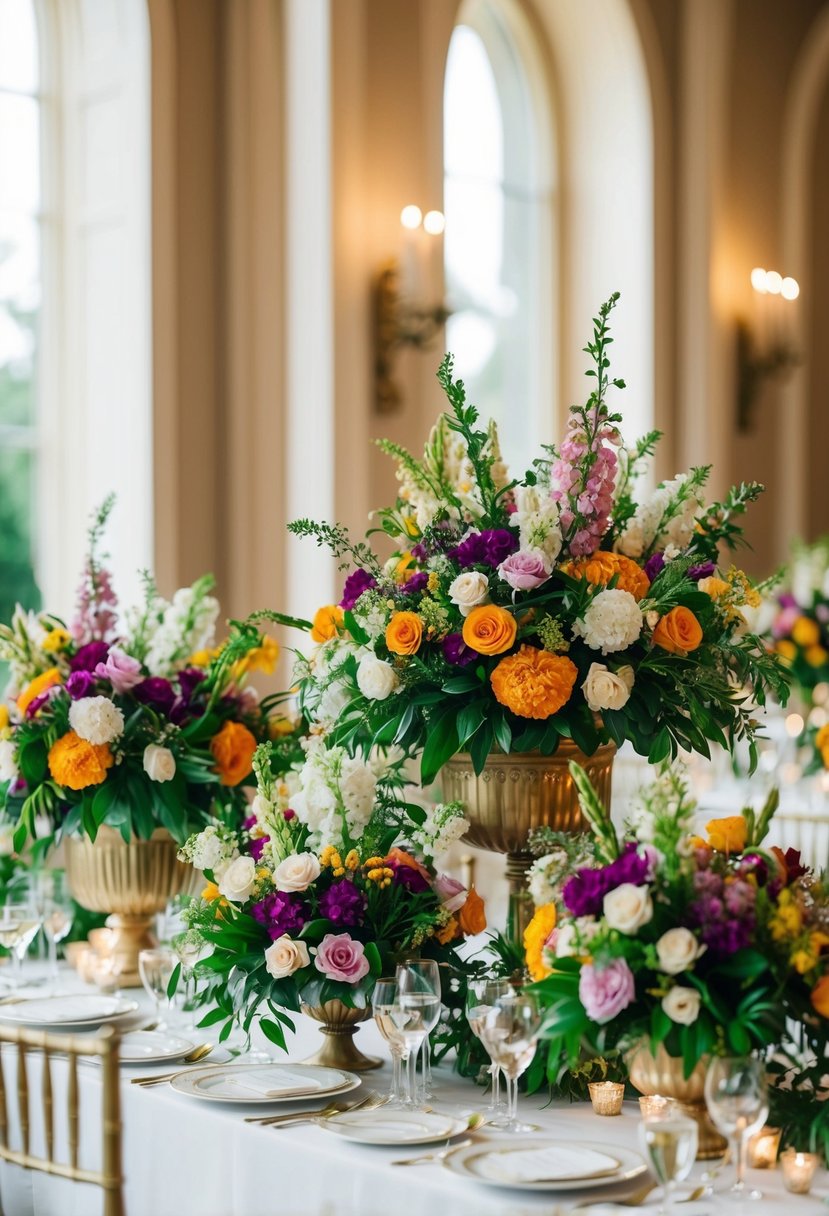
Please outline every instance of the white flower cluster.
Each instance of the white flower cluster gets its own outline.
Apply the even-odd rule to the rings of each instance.
[[[215,638],[215,627],[219,612],[219,603],[214,597],[200,593],[197,586],[178,589],[174,595],[171,603],[159,602],[159,618],[153,631],[146,657],[146,665],[152,674],[165,676],[170,674],[193,653],[212,646]]]
[[[465,834],[469,827],[469,823],[464,816],[462,806],[459,802],[425,804],[426,820],[411,833],[412,843],[420,848],[428,859],[442,855],[458,840]]]
[[[516,509],[511,518],[511,525],[518,528],[521,550],[537,550],[542,554],[550,572],[562,546],[562,537],[559,519],[559,506],[546,491],[538,487],[527,487],[517,486],[515,490]]]
[[[216,825],[210,825],[197,834],[189,838],[178,854],[180,860],[190,862],[198,871],[210,870],[218,883],[231,863],[239,856],[238,842],[235,833]]]
[[[378,777],[373,765],[357,757],[349,757],[343,747],[326,748],[322,736],[312,736],[305,742],[306,760],[299,774],[299,788],[292,798],[291,805],[297,816],[310,830],[309,847],[315,850],[329,844],[339,847],[344,843],[346,831],[351,840],[359,840],[372,813]]]
[[[14,742],[10,739],[0,739],[0,782],[13,782],[17,780],[19,773],[15,755],[16,749]]]
[[[582,917],[564,923],[554,933],[553,949],[544,953],[551,954],[553,958],[576,957],[589,953],[589,945],[599,930],[600,924],[592,917]],[[547,958],[548,966],[552,961]]]
[[[679,474],[673,479],[662,483],[645,502],[641,503],[620,537],[617,548],[628,557],[638,558],[653,546],[667,551],[669,556],[675,556],[688,545],[694,533],[695,521],[705,502],[698,489],[691,492],[683,500],[682,495],[689,474]]]
[[[592,599],[582,618],[577,619],[573,626],[573,633],[583,638],[587,646],[606,654],[624,650],[635,642],[641,633],[643,622],[642,611],[631,593],[623,590],[612,589],[599,592]]]
[[[562,849],[556,849],[545,855],[536,859],[530,869],[527,879],[531,896],[536,908],[553,902],[557,899],[561,885],[570,873],[570,860],[566,851]]]
[[[295,680],[302,680],[310,673],[311,679],[306,685],[305,707],[312,715],[315,721],[324,727],[334,723],[357,691],[353,678],[345,667],[350,657],[357,657],[361,652],[361,648],[351,641],[337,635],[320,644],[310,657],[307,667],[300,667],[295,673]]]
[[[653,781],[638,791],[631,804],[625,826],[641,845],[652,846],[655,841],[668,848],[675,842],[678,848],[682,840],[692,831],[696,802],[688,797],[684,776],[675,768],[659,772]]]
[[[92,744],[107,744],[113,742],[123,734],[125,723],[123,712],[108,698],[103,696],[95,696],[82,698],[72,703],[69,712],[69,723],[73,731],[81,738]]]
[[[0,626],[0,661],[8,664],[10,677],[2,699],[12,706],[22,689],[42,668],[37,659],[38,651],[42,655],[42,645],[48,633],[37,613],[25,610],[17,603],[9,626]],[[52,656],[48,656],[47,666],[54,661]]]

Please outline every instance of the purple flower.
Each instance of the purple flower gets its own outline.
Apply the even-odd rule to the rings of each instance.
[[[377,582],[373,575],[359,567],[349,575],[344,583],[343,594],[339,606],[346,610],[351,610],[365,591],[377,586]]]
[[[529,550],[513,553],[502,562],[498,568],[499,575],[505,581],[516,591],[524,591],[531,590],[539,586],[549,579],[550,574],[545,565],[542,555],[536,551]]]
[[[726,909],[731,916],[740,917],[754,910],[756,899],[756,889],[752,884],[740,879],[738,879],[724,887],[724,901]]]
[[[99,663],[105,662],[110,648],[107,643],[102,641],[92,641],[80,647],[68,663],[72,672],[83,671],[94,672]]]
[[[401,589],[404,594],[409,595],[424,591],[428,585],[429,576],[427,572],[423,571],[417,571],[408,579]]]
[[[259,861],[263,852],[266,841],[266,837],[249,838],[248,845],[248,851],[251,857],[257,862]],[[257,823],[256,816],[250,816],[244,820],[243,828],[249,833]]]
[[[474,661],[478,656],[477,652],[465,644],[461,633],[453,633],[448,635],[443,639],[442,648],[444,658],[450,665],[465,667]]]
[[[592,1021],[602,1024],[610,1021],[631,1004],[635,998],[635,986],[633,974],[624,958],[617,958],[600,970],[591,964],[582,965],[579,981],[579,998],[587,1015]]]
[[[308,913],[302,901],[294,894],[274,891],[250,908],[251,915],[266,928],[272,941],[284,935],[294,936],[301,931],[308,919]]]
[[[652,583],[658,575],[663,569],[665,565],[664,553],[660,551],[653,553],[644,566],[644,573]]]
[[[68,678],[65,686],[69,695],[72,700],[78,700],[89,695],[95,684],[95,676],[89,671],[83,670],[73,671]]]
[[[704,578],[708,578],[714,574],[716,570],[716,564],[709,561],[690,567],[687,571],[687,577],[693,581],[697,582]]]
[[[759,854],[744,854],[740,861],[738,868],[738,873],[742,876],[752,875],[760,887],[765,886],[768,880],[768,866],[765,860]]]
[[[604,897],[608,892],[625,883],[640,886],[646,883],[651,866],[651,857],[639,854],[635,843],[627,843],[621,856],[609,865],[600,869],[582,868],[564,884],[562,895],[564,904],[574,917],[601,914]]]
[[[94,674],[101,679],[109,679],[115,692],[121,694],[128,692],[143,680],[140,662],[129,655],[117,646],[113,646],[110,651],[105,663],[100,663],[96,666]]]
[[[137,700],[166,715],[170,713],[176,698],[174,690],[170,682],[162,677],[148,677],[134,687],[133,694]]]
[[[791,593],[785,592],[778,595],[778,602],[782,608],[797,608],[797,600]]]
[[[419,871],[410,866],[400,863],[396,858],[387,858],[386,863],[393,871],[395,884],[403,886],[412,893],[419,893],[430,889],[430,883]]]
[[[366,898],[349,879],[344,878],[333,883],[319,898],[320,912],[336,926],[356,926],[362,923],[366,905]]]
[[[454,913],[460,909],[466,901],[468,892],[462,883],[448,875],[441,874],[436,877],[433,887],[434,891],[442,906],[450,913]]]
[[[488,565],[494,568],[498,566],[517,550],[519,543],[517,535],[510,529],[495,529],[471,533],[457,546],[449,551],[449,556],[455,559],[462,568],[478,565]]]
[[[44,707],[63,692],[62,686],[58,685],[53,685],[40,694],[31,701],[26,708],[25,715],[27,720],[31,719]]]
[[[184,701],[188,703],[191,701],[195,691],[200,683],[205,679],[205,672],[197,668],[186,668],[179,672],[177,677],[181,696]]]

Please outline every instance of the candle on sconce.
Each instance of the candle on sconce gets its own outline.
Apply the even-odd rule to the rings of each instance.
[[[812,1183],[818,1164],[818,1155],[814,1153],[797,1151],[793,1148],[789,1148],[782,1153],[779,1158],[781,1165],[784,1185],[787,1191],[796,1194],[808,1194],[811,1189]]]
[[[422,284],[420,282],[420,263],[418,241],[423,217],[421,210],[416,204],[406,204],[399,215],[402,229],[402,238],[399,259],[399,293],[405,301],[410,302],[418,298]]]
[[[749,1167],[763,1169],[773,1168],[776,1164],[781,1136],[781,1129],[764,1126],[761,1130],[751,1137],[748,1142],[747,1158]]]
[[[605,1081],[589,1083],[588,1088],[594,1113],[601,1116],[615,1116],[621,1114],[622,1105],[624,1094],[624,1083]]]

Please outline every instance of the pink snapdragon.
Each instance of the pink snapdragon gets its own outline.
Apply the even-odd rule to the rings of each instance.
[[[587,424],[578,413],[572,416],[567,435],[561,446],[559,459],[554,466],[551,475],[551,496],[561,507],[560,523],[564,534],[575,528],[567,544],[572,556],[588,555],[597,549],[610,523],[618,464],[616,448],[621,444],[621,436],[615,426],[602,420],[607,411],[603,406],[588,415]]]
[[[115,635],[117,626],[117,616],[114,610],[117,605],[117,598],[109,571],[95,562],[91,555],[87,560],[77,594],[76,612],[70,626],[70,631],[75,642],[79,646],[94,640],[110,641]]]

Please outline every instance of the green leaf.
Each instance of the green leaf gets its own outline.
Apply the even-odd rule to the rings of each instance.
[[[457,729],[459,745],[462,749],[484,722],[486,715],[486,706],[479,701],[475,701],[463,707],[457,715]]]
[[[370,974],[374,976],[380,976],[382,973],[382,962],[380,953],[377,946],[374,942],[367,942],[364,947],[365,956],[369,963],[370,970]]]
[[[168,999],[172,999],[177,989],[181,973],[181,962],[177,963],[172,972],[167,987],[167,995]]]
[[[439,717],[429,724],[429,731],[421,760],[421,775],[423,784],[428,785],[434,780],[444,763],[457,753],[460,746],[455,718],[456,710],[452,706]]]
[[[259,1022],[260,1028],[265,1036],[284,1051],[287,1050],[284,1032],[282,1027],[276,1022],[266,1018],[261,1018]]]

